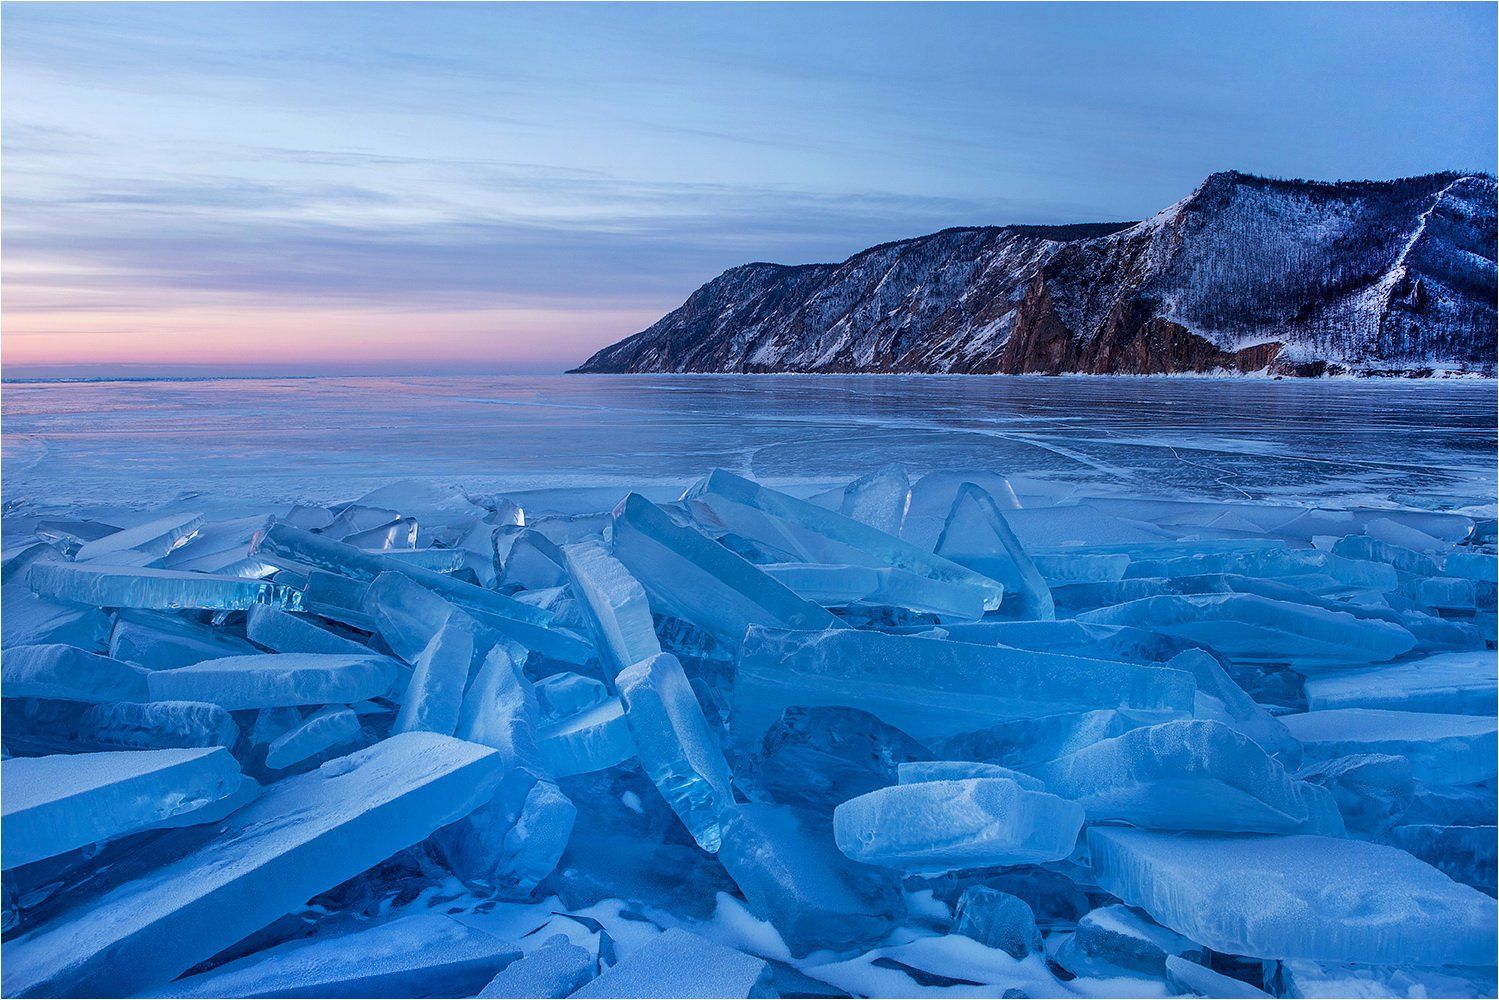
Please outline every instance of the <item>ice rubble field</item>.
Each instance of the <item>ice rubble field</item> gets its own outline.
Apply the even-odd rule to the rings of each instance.
[[[3,559],[3,992],[9,996],[759,997],[764,996],[1494,996],[1496,843],[1495,521],[1462,514],[1030,494],[994,473],[931,472],[915,481],[889,466],[834,490],[799,498],[718,469],[670,503],[631,493],[604,512],[559,502],[524,510],[508,497],[407,480],[330,507],[302,505],[226,520],[176,509],[100,521],[10,513]]]

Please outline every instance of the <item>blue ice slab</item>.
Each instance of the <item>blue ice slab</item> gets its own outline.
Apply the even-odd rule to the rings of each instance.
[[[947,781],[974,778],[1001,778],[1013,781],[1023,789],[1030,791],[1045,791],[1045,786],[1041,780],[1031,775],[995,764],[969,761],[934,760],[901,762],[897,766],[898,784],[904,785],[930,781]]]
[[[1490,583],[1499,583],[1499,557],[1491,553],[1471,552],[1456,552],[1446,556],[1442,568],[1443,575]]]
[[[1354,754],[1387,754],[1405,757],[1411,764],[1414,777],[1433,784],[1465,785],[1498,777],[1499,723],[1494,717],[1356,708],[1345,708],[1311,712],[1281,717],[1293,736],[1302,741],[1307,761],[1327,760]]]
[[[154,670],[172,668],[223,656],[243,655],[257,652],[256,648],[243,640],[170,613],[125,609],[118,612],[110,638],[110,656]],[[249,610],[285,613],[266,605],[257,605]]]
[[[932,744],[932,751],[945,758],[991,762],[1013,768],[1020,768],[1066,755],[1098,742],[1160,720],[1152,715],[1138,715],[1112,710],[1097,710],[1084,712],[1060,713],[1013,719],[939,740]]]
[[[1142,728],[1094,744],[1062,758],[1031,767],[1050,792],[1076,802],[1086,810],[1089,822],[1116,820],[1147,828],[1244,832],[1344,834],[1336,802],[1324,788],[1295,780],[1252,740],[1216,721],[1184,720]]]
[[[1123,904],[1110,904],[1091,911],[1080,920],[1074,933],[1066,939],[1056,953],[1056,962],[1075,976],[1093,978],[1115,978],[1121,976],[1143,976],[1159,978],[1165,975],[1168,956],[1187,956],[1193,959],[1204,959],[1204,949],[1184,937],[1147,919]]]
[[[1078,620],[1089,623],[1131,625],[1203,642],[1237,662],[1289,662],[1294,664],[1369,663],[1393,659],[1413,649],[1416,640],[1408,631],[1393,623],[1358,618],[1351,614],[1245,594],[1152,597],[1080,614]]]
[[[161,557],[191,540],[205,524],[202,514],[189,514],[168,515],[83,543],[74,554],[75,560],[82,562],[98,561],[106,563],[121,553],[137,552]]]
[[[769,624],[785,628],[826,629],[840,625],[825,609],[804,600],[742,558],[693,529],[678,525],[659,507],[634,492],[623,499],[612,515],[613,554],[649,593],[652,610],[686,620],[730,644],[736,644],[750,625]]]
[[[754,628],[745,637],[735,676],[732,726],[735,743],[742,746],[757,740],[788,706],[841,705],[863,709],[921,741],[985,727],[1010,718],[1090,708],[1133,708],[1151,712],[1190,713],[1194,695],[1192,678],[1181,671],[1002,647],[990,647],[936,639],[849,630],[793,632]]]
[[[1499,679],[1496,675],[1496,654],[1492,649],[1444,653],[1374,668],[1319,675],[1306,679],[1305,690],[1309,709],[1372,708],[1406,711],[1494,716],[1499,710],[1495,700]]]
[[[1231,1000],[1270,1000],[1272,995],[1246,982],[1231,977],[1176,955],[1168,955],[1165,959],[1167,985],[1181,995],[1193,995]]]
[[[942,620],[974,621],[984,616],[984,591],[967,585],[938,581],[894,568],[814,563],[774,563],[761,566],[762,571],[806,599],[825,606],[838,607],[860,604],[892,606],[939,616]]]
[[[440,548],[421,548],[419,549],[393,549],[371,552],[386,560],[412,565],[425,570],[442,574],[452,574],[464,567],[467,561],[466,554],[463,550]]]
[[[353,738],[361,730],[357,715],[347,708],[330,707],[313,714],[296,727],[276,738],[269,744],[264,765],[271,770],[283,769],[335,747]]]
[[[519,946],[439,914],[420,913],[384,921],[361,930],[334,936],[318,936],[290,941],[152,990],[150,995],[163,998],[362,997],[468,996],[521,955]]]
[[[805,708],[793,705],[769,728],[747,769],[755,787],[778,802],[828,814],[844,800],[897,782],[901,762],[929,759],[930,751],[901,731],[860,710],[836,706]]]
[[[1195,942],[1223,953],[1267,959],[1307,958],[1320,961],[1422,965],[1493,965],[1496,928],[1495,900],[1399,850],[1355,840],[1300,835],[1284,836],[1180,834],[1112,827],[1092,827],[1087,838],[1098,885]]]
[[[985,593],[984,608],[997,609],[1003,596],[1002,584],[868,525],[718,469],[684,496],[695,518],[707,526],[735,533],[778,550],[791,552],[803,561],[896,568],[939,581],[968,585]]]
[[[566,671],[550,675],[536,682],[534,686],[541,720],[548,722],[574,715],[602,702],[610,696],[609,688],[599,679],[581,674]]]
[[[415,518],[403,517],[378,526],[344,535],[340,540],[370,553],[378,554],[388,551],[402,549],[411,550],[415,546],[418,529],[418,523]]]
[[[431,841],[450,869],[466,882],[481,881],[484,893],[508,900],[525,900],[532,896],[537,886],[555,869],[571,837],[577,811],[570,799],[551,780],[543,780],[523,767],[510,770],[492,799],[462,820],[439,831]]]
[[[1441,570],[1436,559],[1429,555],[1386,541],[1366,535],[1350,535],[1342,538],[1333,546],[1332,552],[1345,558],[1386,563],[1402,572],[1420,576],[1440,576]]]
[[[41,597],[100,607],[169,610],[192,608],[219,610],[242,610],[263,603],[296,611],[301,606],[301,595],[298,591],[259,580],[236,577],[147,568],[119,568],[94,564],[39,562],[32,566],[27,576],[28,585]]]
[[[498,641],[501,636],[478,625],[473,618],[443,598],[400,573],[389,572],[380,575],[369,584],[362,601],[362,609],[386,645],[402,659],[414,664],[448,623],[454,621],[470,628],[483,645]]]
[[[1045,954],[1045,948],[1032,910],[1024,900],[1005,892],[980,884],[967,888],[957,902],[951,933],[963,935],[1020,960],[1034,954]]]
[[[1029,790],[1006,778],[972,778],[903,784],[873,791],[839,805],[834,813],[835,839],[840,850],[852,860],[913,872],[937,872],[994,866],[1040,863],[1063,859],[1072,853],[1085,817],[1082,807],[1057,796]]]
[[[338,635],[309,621],[305,618],[272,607],[258,606],[249,610],[246,623],[246,633],[249,640],[257,645],[276,653],[324,653],[357,655],[369,651],[362,644]]]
[[[364,581],[321,570],[312,570],[307,573],[302,589],[302,610],[362,631],[375,631],[376,623],[365,611],[364,607],[371,585]],[[277,573],[278,580],[292,572]]]
[[[1253,740],[1267,753],[1275,757],[1284,765],[1293,767],[1300,762],[1302,751],[1300,744],[1279,720],[1258,705],[1226,672],[1215,658],[1202,650],[1188,650],[1172,658],[1166,665],[1192,673],[1198,689],[1194,713],[1199,718],[1219,721]]]
[[[571,943],[559,934],[559,940],[553,941],[515,961],[499,973],[476,995],[480,998],[504,998],[508,1000],[519,998],[567,998],[598,974],[598,960],[590,951]]]
[[[1055,608],[1048,585],[1011,529],[994,498],[975,484],[964,483],[958,490],[935,549],[936,553],[1002,584],[1006,595],[999,609],[1010,617],[1030,620],[1055,618]]]
[[[684,930],[672,928],[649,940],[573,994],[574,998],[634,998],[648,1000],[688,997],[705,998],[746,998],[766,995],[770,968],[765,961],[713,942]]]
[[[91,743],[127,748],[152,749],[179,747],[233,747],[239,738],[238,728],[228,711],[219,705],[192,701],[151,701],[92,705],[79,721],[79,736]]]
[[[681,664],[674,655],[663,653],[631,665],[616,678],[627,721],[641,766],[703,850],[715,853],[721,840],[720,818],[726,807],[733,805],[732,776],[715,733],[711,730]]]
[[[909,504],[901,527],[900,538],[929,552],[934,549],[959,488],[966,483],[972,483],[984,489],[1007,511],[1020,508],[1021,504],[1010,482],[999,474],[978,470],[939,470],[922,475],[911,487]]]
[[[498,576],[498,587],[507,593],[522,590],[535,590],[559,586],[566,582],[567,574],[561,549],[541,532],[523,528],[513,533]]]
[[[843,516],[867,525],[889,535],[899,537],[911,498],[911,484],[905,470],[897,465],[887,465],[849,483],[842,492],[837,508]]]
[[[389,658],[370,653],[359,656],[335,654],[264,654],[214,659],[176,669],[151,672],[146,681],[153,701],[193,701],[215,703],[231,710],[285,706],[345,704],[385,695],[397,677],[397,667]]]
[[[40,644],[66,644],[101,652],[107,649],[112,624],[109,616],[98,608],[64,601],[55,601],[38,596],[23,582],[30,568],[29,564],[19,571],[13,581],[0,586],[0,647]]]
[[[750,803],[733,805],[724,818],[718,859],[742,892],[752,912],[773,924],[794,956],[825,948],[838,950],[867,945],[887,935],[904,915],[904,903],[895,879],[885,870],[855,863],[840,854],[826,819],[792,807]]]
[[[401,707],[393,726],[393,732],[428,731],[452,736],[458,725],[471,664],[475,655],[475,635],[465,622],[456,622],[450,619],[437,633],[414,662],[411,676],[401,700]]]
[[[3,783],[3,867],[8,869],[146,828],[231,795],[239,788],[241,776],[238,764],[224,748],[138,750],[7,759],[0,766],[0,779]]]
[[[429,733],[401,734],[299,776],[276,783],[249,805],[227,818],[216,838],[187,855],[78,905],[42,927],[6,941],[3,947],[3,990],[9,996],[119,996],[159,988],[188,969],[327,890],[468,814],[494,794],[502,775],[497,753],[476,745]]]
[[[1455,880],[1479,889],[1492,897],[1496,890],[1496,852],[1499,848],[1499,829],[1491,822],[1483,825],[1446,825],[1415,823],[1402,824],[1389,829],[1380,839],[1385,843],[1409,852]]]
[[[537,768],[539,759],[536,738],[538,707],[532,684],[525,676],[509,651],[502,645],[497,645],[490,650],[464,695],[455,735],[462,739],[488,746],[499,751],[507,768],[521,766]]]
[[[574,716],[554,722],[539,729],[536,736],[539,759],[546,772],[556,777],[587,773],[612,767],[634,757],[636,750],[620,698],[611,698]]]
[[[595,542],[581,542],[563,547],[562,551],[572,588],[592,632],[607,674],[612,677],[629,665],[661,652],[661,647],[654,628],[650,605],[645,590],[624,565]]]
[[[47,698],[91,703],[136,702],[148,700],[146,683],[147,671],[138,666],[116,659],[91,653],[73,646],[52,644],[8,647],[0,664],[0,679],[4,698]]]
[[[1087,553],[1066,553],[1038,554],[1031,557],[1037,570],[1048,585],[1101,582],[1111,582],[1123,579],[1131,558],[1125,553]]]

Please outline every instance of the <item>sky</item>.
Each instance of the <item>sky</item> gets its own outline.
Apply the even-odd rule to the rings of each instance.
[[[1220,169],[1330,180],[1496,169],[1495,4],[281,4],[6,3],[0,8],[3,141],[3,374],[557,372],[657,320],[707,280],[738,263],[838,261],[869,245],[960,225],[1128,220],[1149,217]]]

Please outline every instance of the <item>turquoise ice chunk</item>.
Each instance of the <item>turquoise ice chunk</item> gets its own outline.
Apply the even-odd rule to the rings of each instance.
[[[994,498],[973,483],[964,483],[959,488],[934,552],[1002,584],[1006,595],[999,609],[1008,616],[1023,619],[1050,619],[1055,617],[1054,603],[1047,583],[1010,527]]]
[[[266,654],[220,658],[170,670],[152,671],[146,680],[152,701],[196,701],[217,704],[231,710],[288,706],[345,704],[385,695],[397,677],[397,668],[391,659],[370,652],[359,656],[336,654]]]
[[[264,765],[271,770],[283,769],[352,739],[361,730],[357,715],[347,708],[329,707],[312,715],[294,728],[278,737],[269,744]]]
[[[42,597],[100,607],[170,610],[193,608],[216,610],[242,610],[263,603],[296,611],[301,605],[301,592],[260,580],[150,568],[120,568],[103,565],[54,562],[37,562],[28,572],[27,581],[32,590]]]
[[[667,1000],[680,997],[715,998],[745,998],[768,995],[769,967],[765,961],[674,927],[647,941],[572,995],[576,998],[635,998],[639,1000]]]
[[[1092,827],[1087,835],[1094,873],[1101,887],[1191,940],[1223,953],[1260,958],[1413,965],[1493,965],[1496,928],[1496,901],[1471,887],[1462,885],[1403,851],[1355,840],[1302,835],[1282,836],[1170,833],[1114,827]]]
[[[1381,709],[1345,708],[1309,712],[1281,717],[1291,734],[1303,743],[1307,761],[1317,761],[1355,754],[1386,754],[1403,757],[1410,762],[1414,778],[1434,784],[1465,785],[1498,777],[1499,722],[1492,716],[1395,711]]]
[[[596,645],[608,675],[612,677],[628,666],[661,652],[646,591],[623,564],[595,542],[581,542],[562,547],[563,558],[570,577],[573,591],[596,640]]]
[[[146,679],[147,671],[136,665],[67,645],[50,644],[8,647],[0,661],[0,677],[4,698],[45,698],[92,703],[139,702],[148,700]]]
[[[246,632],[248,640],[275,653],[321,653],[357,655],[368,652],[367,648],[354,640],[342,637],[299,616],[269,606],[258,606],[250,609],[247,615]]]

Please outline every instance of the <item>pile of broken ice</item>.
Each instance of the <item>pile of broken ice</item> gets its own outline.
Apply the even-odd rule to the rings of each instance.
[[[717,470],[673,503],[629,493],[608,513],[403,482],[332,509],[305,506],[235,521],[161,512],[119,524],[8,513],[3,572],[3,992],[10,996],[662,996],[1023,995],[1392,996],[1493,995],[1495,987],[1495,523],[1454,514],[1026,495],[992,474],[931,473],[914,483],[894,467],[805,500]]]

